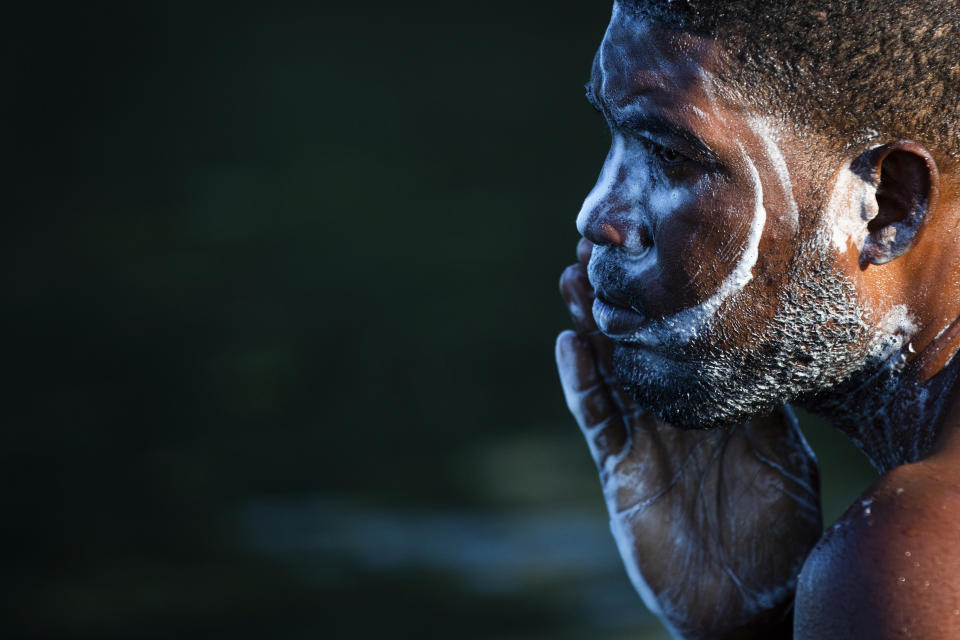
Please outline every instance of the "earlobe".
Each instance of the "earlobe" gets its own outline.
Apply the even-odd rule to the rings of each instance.
[[[860,261],[862,268],[869,264],[884,264],[906,253],[915,243],[923,226],[936,205],[939,185],[939,173],[935,160],[922,145],[909,141],[897,141],[869,151],[869,160],[876,186],[876,214],[867,224],[867,234],[860,255]]]

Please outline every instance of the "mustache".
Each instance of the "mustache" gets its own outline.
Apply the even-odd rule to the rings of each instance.
[[[620,307],[626,308],[643,315],[648,315],[642,295],[642,283],[631,271],[636,259],[630,257],[623,251],[616,247],[595,246],[587,267],[588,279],[596,295],[604,301]]]

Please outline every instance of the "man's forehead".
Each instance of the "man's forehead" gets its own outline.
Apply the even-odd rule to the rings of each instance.
[[[714,80],[711,71],[717,60],[715,42],[687,33],[665,28],[646,18],[634,16],[624,12],[615,6],[612,18],[594,60],[591,76],[592,91],[606,101],[619,102],[653,92],[698,89],[709,89]]]

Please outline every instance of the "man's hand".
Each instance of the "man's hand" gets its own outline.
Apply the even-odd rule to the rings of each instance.
[[[762,638],[791,637],[791,608],[797,575],[808,553],[822,533],[817,463],[787,406],[770,417],[759,417],[732,429],[703,431],[680,430],[642,412],[624,393],[611,373],[612,342],[597,331],[591,312],[593,293],[584,270],[591,246],[584,240],[578,248],[581,263],[567,268],[560,282],[578,332],[564,331],[557,339],[556,356],[567,403],[583,432],[598,468],[614,535],[631,580],[647,606],[680,638]]]

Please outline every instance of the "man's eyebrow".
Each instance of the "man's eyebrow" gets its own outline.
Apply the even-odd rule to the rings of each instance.
[[[643,112],[632,108],[613,110],[595,93],[592,80],[585,83],[585,95],[588,102],[616,125],[636,133],[645,133],[680,140],[694,152],[707,158],[715,159],[716,155],[708,145],[690,130],[671,121],[665,117]]]
[[[663,136],[680,140],[697,152],[712,156],[714,155],[711,149],[696,135],[688,129],[677,124],[662,116],[646,113],[630,111],[615,119],[615,123],[619,126],[638,133],[647,133],[658,136]]]

